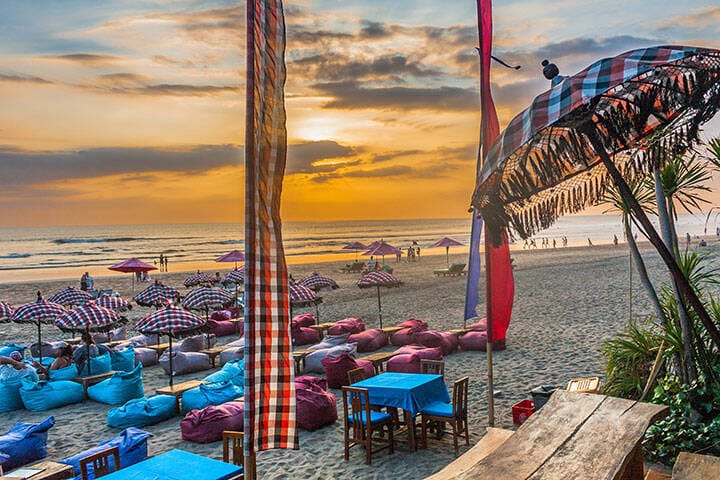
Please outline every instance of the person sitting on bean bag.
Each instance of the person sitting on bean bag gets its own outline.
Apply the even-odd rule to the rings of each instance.
[[[38,382],[38,376],[36,370],[30,365],[22,361],[23,358],[21,353],[17,351],[11,352],[10,357],[0,356],[0,382],[18,382],[21,380],[26,378],[34,382]]]
[[[110,350],[106,345],[96,345],[91,335],[87,332],[83,332],[81,337],[83,345],[76,349],[73,354],[73,360],[77,366],[79,371],[83,371],[88,360],[90,358],[99,356],[109,352]],[[89,349],[89,355],[87,354]]]
[[[38,362],[32,359],[32,364],[40,375],[47,375],[48,370],[58,370],[74,365],[73,358],[73,348],[69,345],[65,345],[58,350],[55,360],[46,368]]]

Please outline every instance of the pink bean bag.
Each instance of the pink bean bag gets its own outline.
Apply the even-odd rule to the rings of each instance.
[[[296,417],[298,426],[304,430],[312,431],[327,425],[333,424],[338,419],[337,408],[337,401],[334,395],[327,391],[327,382],[321,378],[306,376],[296,377],[295,383],[296,391]]]
[[[446,356],[454,352],[458,348],[459,342],[457,335],[447,332],[441,332],[442,340],[439,346],[442,351],[444,356]]]
[[[210,316],[211,321],[212,320],[219,321],[226,321],[231,319],[232,317],[232,313],[228,310],[218,310],[213,312]]]
[[[471,331],[479,331],[483,332],[487,330],[487,322],[486,318],[482,318],[481,320],[474,324],[468,325],[465,328],[466,330]]]
[[[141,347],[134,347],[135,360],[135,364],[141,363],[145,367],[156,365],[158,364],[158,356],[156,351],[152,349]]]
[[[483,331],[471,331],[460,337],[459,342],[460,348],[463,350],[475,350],[486,351],[487,345],[487,332]],[[493,342],[493,350],[505,350],[506,346],[505,338],[501,340],[497,340]]]
[[[374,374],[374,369],[371,361],[365,360],[357,360],[348,354],[343,354],[336,357],[326,357],[321,361],[324,368],[327,381],[329,388],[339,388],[348,385],[348,371],[358,368],[363,368],[370,377]]]
[[[414,333],[412,328],[407,328],[407,327],[396,332],[391,335],[390,340],[391,344],[397,346],[403,346],[412,344],[414,341]]]
[[[437,347],[433,348],[428,348],[421,345],[407,345],[396,350],[398,355],[407,354],[412,354],[417,355],[419,359],[434,360],[442,360],[443,356],[441,348]]]
[[[243,431],[244,425],[244,406],[243,402],[235,402],[233,401],[214,406],[209,406],[199,410],[197,409],[189,411],[180,423],[182,439],[189,441],[200,443],[208,443],[218,441],[222,439],[222,434],[224,430]]]
[[[407,354],[403,354],[397,355],[389,359],[386,364],[386,371],[389,372],[412,373],[420,373],[420,359],[416,353],[409,353]]]
[[[340,320],[328,329],[328,334],[332,335],[355,334],[365,330],[365,325],[361,318],[347,318],[346,319]]]
[[[239,318],[243,316],[244,312],[242,308],[234,306],[232,306],[227,308],[227,309],[231,314],[232,318]]]
[[[292,344],[296,346],[312,344],[319,342],[321,338],[320,332],[310,328],[299,326],[292,326],[291,329]]]
[[[440,332],[432,330],[425,330],[427,331],[415,332],[413,336],[414,343],[422,345],[426,347],[437,347],[441,345],[442,341],[442,336]]]
[[[200,334],[201,335],[196,335],[182,339],[179,343],[173,345],[173,351],[182,352],[198,352],[211,346],[213,346],[208,344],[214,344],[214,339],[212,335],[210,335],[210,340],[208,343],[208,335]]]
[[[369,329],[356,334],[353,334],[348,337],[348,343],[357,343],[357,352],[370,352],[375,351],[387,345],[388,338],[386,333],[379,329]]]
[[[224,321],[211,319],[206,324],[209,331],[217,337],[232,335],[236,334],[237,330],[235,322],[232,322],[225,320]]]
[[[416,329],[414,330],[418,331],[423,331],[428,329],[428,325],[424,322],[416,319],[409,319],[397,325],[399,327]]]
[[[309,327],[316,324],[315,316],[309,313],[303,313],[305,314],[300,314],[293,317],[291,321],[291,325],[294,326],[305,327]]]

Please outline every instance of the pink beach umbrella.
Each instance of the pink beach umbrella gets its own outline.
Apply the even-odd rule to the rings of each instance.
[[[42,347],[41,327],[42,323],[51,324],[59,317],[63,316],[67,311],[62,305],[44,300],[38,291],[37,301],[24,304],[14,310],[10,318],[11,321],[17,323],[31,323],[37,325],[38,333],[38,342],[40,353],[39,355],[40,363],[42,363]]]
[[[0,301],[0,322],[9,322],[11,316],[13,312],[13,310],[12,306],[8,303],[4,301]]]
[[[237,269],[237,262],[245,262],[245,256],[243,252],[238,250],[232,250],[230,252],[215,259],[216,262],[226,262],[235,263],[235,269]]]
[[[114,271],[126,273],[131,273],[146,272],[158,269],[155,267],[142,261],[137,258],[129,258],[129,259],[111,266],[107,268]],[[134,292],[134,277],[133,275],[132,288]]]
[[[356,241],[350,243],[342,248],[344,250],[351,250],[355,251],[356,255],[356,260],[357,262],[358,251],[367,250],[369,247],[360,242]]]
[[[401,250],[383,241],[379,241],[372,244],[367,251],[362,254],[364,256],[374,256],[381,255],[383,264],[384,264],[384,255],[396,255],[401,252]]]
[[[169,339],[169,346],[168,350],[169,358],[170,380],[170,386],[173,387],[172,346],[172,341],[173,337],[177,338],[184,335],[189,335],[200,332],[207,322],[204,319],[193,313],[178,307],[169,306],[147,315],[139,320],[135,326],[135,330],[143,334],[149,334],[168,335]]]
[[[69,307],[87,304],[94,297],[89,293],[71,286],[70,286],[48,298],[48,301],[62,305],[66,307]]]
[[[449,265],[449,248],[452,246],[463,246],[464,244],[453,239],[448,237],[444,237],[429,246],[429,248],[444,247],[446,248],[446,261]]]
[[[165,306],[169,304],[174,300],[180,297],[179,291],[157,281],[135,296],[133,299],[138,305],[148,307],[154,306],[155,307]]]
[[[380,292],[380,287],[384,287],[389,288],[398,287],[403,283],[398,279],[389,273],[382,271],[374,271],[365,275],[358,281],[357,285],[360,289],[375,287],[377,288],[377,294],[380,328],[383,328],[382,319],[382,312]]]

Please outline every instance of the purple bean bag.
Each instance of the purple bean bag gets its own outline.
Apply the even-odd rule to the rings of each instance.
[[[375,375],[375,368],[372,361],[368,360],[360,359],[356,359],[357,367],[358,368],[363,368],[364,371],[366,375],[366,377],[370,377]]]
[[[391,345],[400,346],[409,345],[414,342],[414,333],[412,328],[407,327],[392,334],[390,338]]]
[[[236,327],[235,322],[216,320],[211,318],[206,325],[209,331],[217,337],[232,335],[236,334]]]
[[[291,330],[292,344],[297,346],[313,344],[319,342],[321,339],[321,333],[313,329],[301,326],[292,325]]]
[[[421,331],[429,329],[427,323],[416,319],[409,319],[397,325],[399,327],[407,328],[411,328],[417,331]]]
[[[486,351],[487,345],[487,332],[483,331],[470,331],[459,338],[459,345],[462,350],[475,350]],[[505,339],[493,341],[493,350],[505,350],[506,346]]]
[[[344,354],[348,354],[353,357],[356,357],[357,353],[357,348],[355,344],[343,344],[337,346],[314,351],[305,357],[305,371],[319,373],[323,373],[325,370],[322,360],[328,357],[332,357],[334,358]]]
[[[183,440],[201,443],[208,443],[221,440],[223,431],[227,430],[238,431],[243,431],[244,425],[244,403],[231,401],[215,406],[209,406],[199,410],[197,409],[188,412],[180,423],[180,427]]]
[[[138,335],[127,340],[135,346],[145,347],[149,345],[156,345],[160,342],[157,334],[152,334],[148,335]]]
[[[387,345],[388,338],[386,333],[379,329],[369,329],[356,334],[353,334],[348,337],[348,343],[356,343],[358,352],[370,352],[375,351]]]
[[[298,426],[305,430],[312,431],[327,425],[333,424],[338,418],[336,397],[331,393],[327,391],[327,382],[321,378],[305,376],[296,377],[295,383],[296,393],[296,417]]]
[[[415,332],[413,336],[414,343],[422,345],[426,347],[431,347],[431,348],[440,346],[442,342],[442,336],[440,332],[432,330],[425,330],[427,331]]]
[[[297,315],[292,318],[291,323],[294,326],[305,327],[309,327],[315,325],[316,321],[314,315],[307,313]]]
[[[365,325],[361,318],[346,318],[338,321],[332,326],[328,330],[328,334],[332,335],[355,334],[365,330]]]
[[[349,335],[339,335],[338,336],[326,335],[323,340],[319,343],[315,345],[309,347],[306,349],[313,350],[320,350],[334,347],[340,345],[346,344],[348,339]]]
[[[416,353],[407,353],[403,354],[397,355],[389,359],[386,364],[386,371],[389,372],[412,373],[420,373],[420,359]]]
[[[93,339],[96,344],[109,342],[112,341],[125,340],[127,336],[127,331],[126,326],[123,325],[119,327],[114,329],[107,333],[103,332],[97,333],[93,335]]]
[[[210,316],[210,320],[219,321],[217,322],[230,320],[232,317],[232,313],[228,310],[215,310]]]
[[[349,354],[343,354],[336,357],[326,357],[322,359],[322,364],[324,368],[327,381],[328,387],[337,389],[348,385],[348,371],[358,368],[362,368],[367,369],[366,364],[370,362],[370,368],[372,369],[372,362],[368,361],[358,361]],[[374,370],[371,369],[371,374],[374,374]]]
[[[141,363],[145,367],[159,364],[158,363],[158,356],[156,351],[152,349],[136,346],[138,347],[134,347],[135,357],[135,364]]]
[[[174,349],[172,353],[173,357],[173,375],[180,375],[205,370],[210,368],[210,360],[208,355],[204,353],[194,352],[177,352]],[[169,356],[169,352],[165,351],[159,360],[159,362],[166,374],[170,375]]]
[[[474,324],[468,325],[465,328],[466,330],[471,331],[478,331],[485,332],[487,329],[487,323],[486,318],[482,318],[481,320]]]
[[[226,349],[221,352],[219,358],[219,362],[220,366],[224,366],[228,362],[237,359],[244,359],[244,347],[232,347]]]
[[[176,345],[173,345],[173,351],[180,352],[199,352],[199,351],[210,347],[213,343],[213,336],[210,336],[210,341],[206,338],[209,335],[201,334],[185,338]]]
[[[444,356],[446,356],[454,352],[458,348],[459,342],[457,335],[447,332],[441,332],[442,339],[439,347],[442,351]]]
[[[396,350],[398,355],[405,354],[413,354],[417,355],[419,359],[434,360],[442,360],[443,356],[442,351],[439,347],[432,348],[428,348],[421,345],[407,345]]]

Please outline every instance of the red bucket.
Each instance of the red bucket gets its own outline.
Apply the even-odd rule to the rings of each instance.
[[[528,417],[534,413],[534,401],[526,399],[512,406],[513,422],[518,425],[523,424]]]

